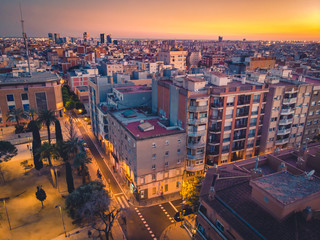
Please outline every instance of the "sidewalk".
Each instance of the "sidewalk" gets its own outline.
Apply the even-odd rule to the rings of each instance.
[[[91,126],[88,126],[86,122],[81,118],[78,118],[83,126],[87,132],[89,136],[95,145],[100,154],[103,158],[105,162],[109,167],[111,172],[122,188],[127,199],[129,204],[136,207],[143,206],[148,207],[146,206],[151,206],[161,204],[170,201],[176,200],[181,198],[179,193],[176,193],[168,195],[161,197],[161,196],[147,200],[137,201],[132,192],[131,194],[130,188],[127,183],[127,181],[123,175],[118,171],[114,172],[112,169],[113,164],[112,163],[110,157],[110,153],[107,154],[101,147],[99,143],[91,130]]]

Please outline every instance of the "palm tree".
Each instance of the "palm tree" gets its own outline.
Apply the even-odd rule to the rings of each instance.
[[[29,118],[31,120],[36,120],[34,119],[37,114],[37,113],[36,109],[30,108],[28,112]]]
[[[38,151],[38,154],[40,154],[40,158],[41,160],[46,159],[48,159],[49,165],[50,166],[52,166],[51,157],[51,156],[53,153],[53,148],[48,142],[44,142],[41,146]]]
[[[27,115],[22,109],[18,108],[14,108],[10,110],[7,115],[7,120],[5,121],[16,122],[17,126],[20,126],[20,120],[25,119],[27,119]]]
[[[38,119],[37,120],[42,123],[46,125],[48,133],[48,141],[49,145],[51,145],[50,130],[50,125],[54,123],[57,119],[53,110],[42,110],[44,111],[40,111],[38,115]]]
[[[79,152],[75,157],[73,160],[73,166],[77,168],[81,172],[82,176],[82,183],[85,184],[85,177],[88,169],[86,165],[87,164],[91,163],[91,158],[89,158],[85,152]]]
[[[77,153],[78,153],[80,147],[81,148],[82,148],[84,144],[84,140],[80,139],[77,137],[71,137],[66,143],[66,145],[68,149],[70,157],[70,159],[74,158]]]

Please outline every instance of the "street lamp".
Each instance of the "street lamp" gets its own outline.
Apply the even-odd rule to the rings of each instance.
[[[59,204],[55,206],[55,208],[59,208],[60,213],[61,217],[64,230],[65,236],[66,238],[67,236],[65,226],[62,213],[61,206],[60,204]]]
[[[6,200],[10,199],[9,198],[9,197],[5,198],[1,198],[0,201],[3,201],[6,212],[8,223],[10,231],[11,230],[11,226],[9,217],[6,205]]]

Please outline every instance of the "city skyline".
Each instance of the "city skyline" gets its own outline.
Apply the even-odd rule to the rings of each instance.
[[[213,2],[205,0],[197,1],[178,1],[170,2],[165,0],[160,3],[141,0],[133,2],[129,1],[115,2],[97,0],[93,2],[81,1],[73,1],[63,2],[59,0],[54,2],[35,0],[27,0],[22,3],[26,31],[30,37],[47,37],[47,32],[57,32],[64,36],[70,36],[81,37],[83,32],[89,32],[90,37],[98,37],[101,32],[111,33],[114,38],[153,38],[194,39],[215,39],[221,35],[227,40],[239,40],[245,38],[249,40],[320,40],[320,3],[314,0],[289,2],[285,0],[278,3],[273,1],[252,3],[247,0],[240,3],[235,1],[225,2]],[[17,37],[21,35],[21,28],[18,1],[11,1],[3,0],[1,4],[0,17],[1,24],[0,37]]]

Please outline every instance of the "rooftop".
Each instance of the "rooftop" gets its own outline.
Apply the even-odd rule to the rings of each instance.
[[[317,177],[313,177],[313,180],[308,180],[303,173],[303,175],[296,176],[288,172],[287,173],[283,172],[279,172],[273,174],[256,179],[250,182],[267,192],[283,204],[286,205],[293,203],[297,201],[315,193],[320,192],[320,181]],[[280,183],[282,184],[275,184]]]
[[[48,72],[34,72],[31,77],[27,76],[15,77],[12,76],[12,74],[0,74],[0,85],[8,85],[26,83],[40,83],[54,81],[60,80],[60,78],[56,73]]]
[[[139,85],[132,85],[134,86],[129,86],[117,87],[113,88],[115,89],[122,93],[127,94],[134,93],[151,92],[152,92],[152,88],[150,87]]]
[[[157,116],[147,114],[139,110],[135,109],[131,109],[129,110],[123,110],[111,112],[111,115],[117,119],[123,126],[125,128],[133,135],[135,139],[144,139],[157,137],[185,132],[176,126],[167,127],[161,123],[161,119]]]

